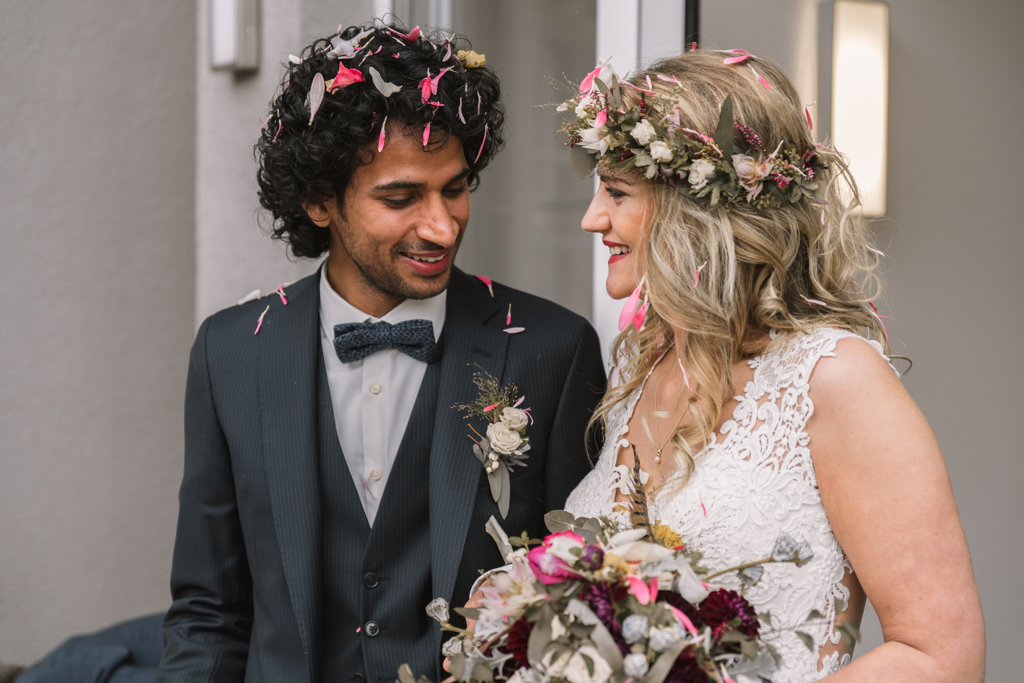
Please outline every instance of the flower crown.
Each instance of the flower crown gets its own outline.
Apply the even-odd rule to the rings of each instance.
[[[749,204],[759,209],[797,203],[804,200],[820,202],[814,195],[818,187],[816,175],[826,167],[815,150],[800,151],[793,145],[782,142],[769,153],[757,132],[733,119],[732,96],[725,97],[713,137],[682,126],[678,104],[669,96],[658,96],[647,76],[647,90],[620,80],[606,61],[585,77],[576,95],[558,106],[558,111],[575,110],[576,117],[557,131],[568,136],[573,168],[580,178],[590,175],[600,159],[610,168],[622,172],[645,168],[646,179],[660,179],[711,206]],[[623,108],[622,86],[633,88],[640,93],[640,101],[628,111]],[[658,108],[672,113],[656,117],[645,97],[657,98],[669,106]],[[683,87],[677,78],[657,74],[658,79]],[[736,136],[745,143],[739,149],[735,143]],[[726,58],[726,64],[738,63],[735,58]],[[765,88],[770,86],[758,75]]]

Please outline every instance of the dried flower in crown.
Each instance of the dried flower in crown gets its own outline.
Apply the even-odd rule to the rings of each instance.
[[[727,96],[721,106],[718,125],[712,137],[682,125],[677,104],[685,89],[678,79],[658,74],[659,80],[676,84],[680,95],[655,92],[649,76],[646,89],[620,80],[606,60],[583,79],[578,93],[558,106],[558,111],[574,111],[575,118],[562,126],[558,133],[566,134],[573,167],[580,179],[590,175],[600,162],[619,172],[642,171],[647,179],[658,179],[711,206],[748,204],[760,209],[778,207],[814,199],[819,186],[816,177],[825,168],[815,149],[801,150],[783,141],[773,150],[766,149],[756,131],[733,119],[733,97]],[[639,91],[640,101],[629,110],[625,109],[622,94],[623,86]],[[743,52],[744,58],[726,58],[726,64],[739,64],[754,57]]]

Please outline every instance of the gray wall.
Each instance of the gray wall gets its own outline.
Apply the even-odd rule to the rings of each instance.
[[[0,598],[0,660],[27,664],[73,633],[102,627],[116,620],[166,608],[169,599],[167,583],[181,465],[184,370],[193,331],[194,253],[193,218],[195,8],[188,2],[144,3],[122,0],[86,4],[65,0],[24,2],[0,1],[0,206],[2,210],[0,261]]]

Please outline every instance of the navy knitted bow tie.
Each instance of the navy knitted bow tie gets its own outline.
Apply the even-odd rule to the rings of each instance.
[[[441,358],[434,337],[432,321],[418,319],[405,321],[393,325],[386,322],[343,323],[334,326],[335,337],[334,344],[338,358],[344,363],[360,360],[382,348],[394,348],[417,360],[428,363],[433,363]]]

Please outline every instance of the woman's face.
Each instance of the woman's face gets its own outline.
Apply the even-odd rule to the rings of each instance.
[[[599,167],[600,186],[591,203],[581,225],[585,231],[601,235],[604,245],[609,248],[610,254],[606,290],[613,299],[622,299],[628,297],[640,282],[635,272],[633,250],[647,233],[647,223],[654,210],[653,184],[635,172],[620,175],[608,169]]]

